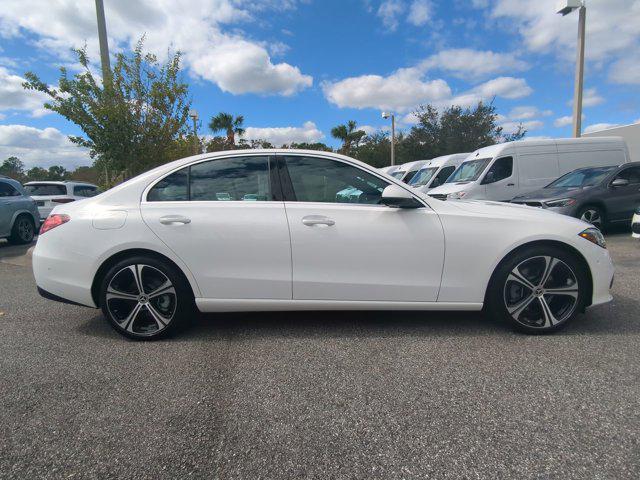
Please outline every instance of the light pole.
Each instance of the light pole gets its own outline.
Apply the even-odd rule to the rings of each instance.
[[[382,118],[385,119],[391,118],[391,166],[395,165],[395,116],[393,113],[383,112],[382,114]]]
[[[573,135],[577,138],[581,136],[582,105],[583,87],[584,65],[585,38],[586,18],[586,8],[584,0],[563,0],[558,3],[558,13],[565,16],[578,8],[579,14],[576,66],[574,85],[573,125]]]
[[[103,1],[101,0],[95,0],[96,7],[98,31],[101,62],[103,81],[104,86],[111,75],[107,35]]]
[[[197,135],[197,126],[198,114],[196,110],[195,109],[191,109],[190,111],[189,109],[189,115],[192,119],[193,123],[194,147],[194,153],[197,154],[199,153],[198,143],[199,143]]]

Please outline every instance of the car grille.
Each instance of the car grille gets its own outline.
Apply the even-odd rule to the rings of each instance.
[[[443,201],[447,199],[447,195],[445,194],[430,194],[428,195],[439,200],[443,200]]]

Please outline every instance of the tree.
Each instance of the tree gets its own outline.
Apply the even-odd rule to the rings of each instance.
[[[211,118],[209,125],[210,130],[215,133],[220,131],[224,131],[226,135],[227,148],[235,148],[235,135],[242,136],[246,130],[243,127],[244,118],[242,115],[235,117],[232,114],[221,112],[219,114]]]
[[[333,148],[321,142],[309,143],[306,142],[298,143],[293,142],[287,145],[282,145],[282,148],[299,149],[313,150],[322,151],[327,151],[332,152]]]
[[[59,165],[55,165],[48,168],[48,176],[47,180],[60,181],[68,179],[70,172],[67,171],[65,167]]]
[[[411,159],[428,159],[447,154],[468,152],[503,141],[521,139],[527,133],[522,127],[512,135],[504,135],[502,127],[498,126],[496,110],[494,104],[486,104],[479,102],[476,107],[463,109],[459,106],[452,106],[441,111],[432,105],[420,106],[414,113],[418,119],[418,123],[412,127],[409,134],[399,147]]]
[[[27,72],[24,88],[45,93],[51,99],[43,107],[61,115],[81,128],[83,135],[68,137],[77,145],[89,148],[92,158],[96,159],[96,165],[107,177],[119,175],[123,177],[131,176],[171,160],[170,149],[175,139],[185,134],[190,104],[188,85],[180,80],[180,53],[176,53],[164,64],[160,65],[155,55],[143,53],[143,38],[138,43],[133,53],[129,55],[118,53],[112,73],[104,84],[91,73],[89,60],[84,49],[74,50],[83,71],[71,77],[64,66],[61,70],[57,88],[51,87],[40,79],[35,73]]]
[[[100,173],[96,167],[90,166],[79,166],[74,171],[69,174],[69,178],[75,181],[79,181],[97,184],[99,183],[99,179]]]
[[[238,147],[244,149],[267,149],[276,148],[269,141],[262,139],[254,139],[248,140],[244,139],[240,139],[238,143]]]
[[[14,156],[9,156],[0,166],[0,174],[14,179],[19,181],[23,181],[25,176],[24,164],[19,158]]]
[[[346,155],[350,154],[352,145],[357,146],[362,139],[366,134],[366,132],[362,130],[356,130],[357,122],[353,120],[349,120],[346,125],[342,124],[332,128],[331,133],[333,137],[342,141],[342,146],[339,151]]]
[[[36,166],[29,169],[26,173],[28,181],[39,181],[48,179],[48,172],[46,169]]]

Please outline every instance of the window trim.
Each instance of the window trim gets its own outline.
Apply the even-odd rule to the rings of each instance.
[[[292,156],[315,158],[342,163],[358,169],[379,179],[388,185],[407,185],[398,179],[398,183],[389,182],[389,180],[376,172],[365,169],[356,164],[343,159],[321,154],[314,154],[297,152],[285,153],[280,152],[276,154],[278,160],[280,175],[285,202],[290,202],[311,204],[318,205],[328,205],[351,206],[383,208],[391,208],[382,203],[378,204],[355,203],[298,201],[296,197],[286,164],[285,157]],[[422,199],[416,196],[408,189],[407,189],[422,205],[429,206]]]
[[[204,203],[225,204],[230,203],[237,204],[260,203],[275,202],[282,201],[282,191],[279,184],[280,182],[279,178],[274,178],[275,176],[272,167],[276,161],[276,156],[271,153],[245,153],[232,155],[206,157],[190,163],[181,165],[158,177],[143,190],[142,195],[141,204],[165,204],[188,203]],[[248,202],[241,200],[231,200],[222,202],[218,202],[211,200],[191,200],[191,184],[190,180],[191,171],[191,167],[198,164],[214,160],[224,160],[239,157],[267,157],[268,165],[268,172],[272,199],[268,200],[259,200]],[[179,200],[157,201],[148,200],[148,195],[155,185],[174,173],[183,169],[187,169],[187,200]]]

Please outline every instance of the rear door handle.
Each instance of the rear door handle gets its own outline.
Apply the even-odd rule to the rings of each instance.
[[[191,221],[191,219],[187,217],[180,215],[169,215],[165,216],[159,218],[160,223],[164,225],[169,225],[177,223],[185,224],[189,224]]]
[[[335,221],[325,216],[317,215],[310,215],[302,218],[302,223],[307,226],[324,225],[331,226],[335,225]]]

